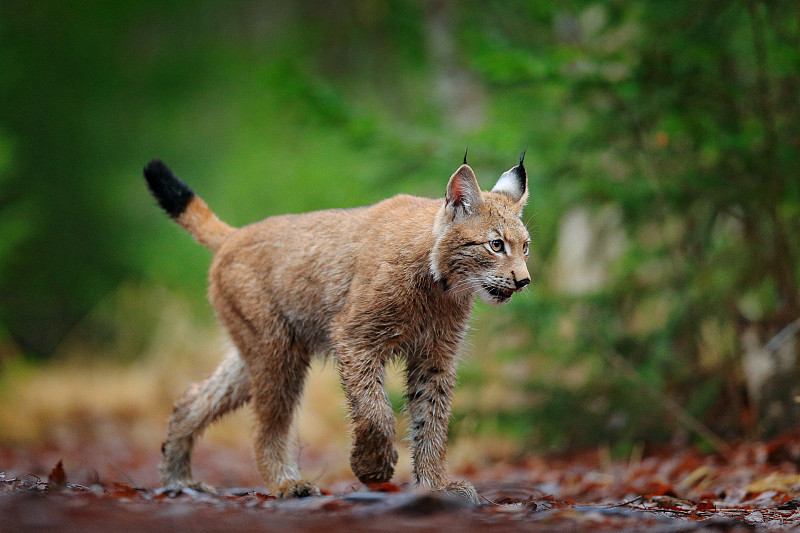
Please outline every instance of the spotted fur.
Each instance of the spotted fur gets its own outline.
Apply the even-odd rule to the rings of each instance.
[[[301,478],[292,450],[290,429],[313,354],[334,354],[350,410],[353,431],[352,472],[365,484],[391,480],[397,458],[394,416],[384,388],[386,361],[399,357],[405,360],[414,475],[421,485],[477,501],[477,494],[467,482],[451,482],[446,469],[446,436],[456,375],[457,355],[476,294],[493,305],[501,305],[530,281],[526,264],[529,235],[520,217],[528,194],[526,171],[521,163],[502,175],[492,192],[481,192],[472,169],[465,162],[449,179],[445,199],[436,200],[400,195],[368,207],[277,216],[236,230],[220,221],[195,194],[168,214],[215,252],[210,271],[209,298],[235,346],[208,380],[191,386],[176,404],[163,448],[162,483],[205,488],[191,478],[190,459],[193,443],[205,427],[221,415],[251,401],[256,415],[255,458],[260,474],[278,496],[299,496],[319,493],[317,487]],[[162,186],[153,191],[162,206],[180,205],[167,195],[185,190],[169,184],[172,173],[161,163],[149,168]]]

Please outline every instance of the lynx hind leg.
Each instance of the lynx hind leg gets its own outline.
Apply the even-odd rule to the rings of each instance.
[[[236,350],[231,349],[210,377],[199,383],[193,383],[176,403],[170,421],[166,439],[162,446],[162,460],[160,469],[164,486],[180,485],[206,491],[214,491],[211,487],[193,480],[190,462],[194,441],[209,424],[224,414],[241,406],[250,399],[251,382],[247,368]]]
[[[285,328],[273,328],[268,342],[261,343],[259,353],[248,360],[253,382],[253,405],[256,426],[254,448],[256,462],[260,474],[275,496],[280,498],[301,497],[319,495],[320,491],[314,484],[301,478],[296,459],[296,443],[293,437],[293,418],[300,401],[306,376],[311,360],[311,353]]]

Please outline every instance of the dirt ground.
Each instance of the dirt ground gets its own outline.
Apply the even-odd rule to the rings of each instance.
[[[197,477],[216,482],[218,494],[158,488],[157,478],[157,450],[131,448],[120,443],[96,447],[89,443],[66,450],[56,446],[41,449],[0,447],[0,531],[257,531],[403,531],[408,530],[480,532],[525,530],[544,531],[679,531],[800,530],[800,435],[787,435],[771,442],[738,444],[728,458],[702,454],[692,449],[670,450],[612,460],[603,448],[563,457],[531,457],[489,465],[462,465],[453,477],[473,481],[484,502],[478,507],[422,491],[407,481],[367,488],[345,471],[328,465],[346,463],[346,458],[304,453],[301,460],[305,472],[317,472],[323,496],[293,500],[277,500],[268,494],[252,471],[252,459],[245,448],[202,449],[195,459]]]

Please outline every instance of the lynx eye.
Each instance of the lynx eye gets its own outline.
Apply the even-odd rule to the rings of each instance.
[[[499,253],[503,251],[504,249],[504,244],[503,240],[499,239],[495,239],[497,240],[491,240],[489,244],[492,251]]]
[[[528,255],[529,251],[529,243],[527,242],[526,241],[523,245],[522,250],[524,255]]]

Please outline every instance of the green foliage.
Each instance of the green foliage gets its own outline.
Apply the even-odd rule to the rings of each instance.
[[[555,292],[537,291],[514,307],[519,321],[532,331],[531,351],[561,358],[565,374],[580,361],[596,360],[595,371],[579,383],[566,386],[532,378],[527,402],[496,414],[506,422],[526,426],[531,443],[559,448],[603,441],[643,442],[665,440],[681,424],[659,398],[644,394],[649,387],[677,401],[685,413],[726,434],[755,431],[748,421],[737,334],[752,325],[762,331],[763,343],[800,313],[796,235],[800,232],[798,162],[800,51],[796,47],[800,17],[796,5],[754,2],[743,3],[635,2],[609,4],[572,2],[553,7],[544,19],[533,17],[528,32],[552,37],[535,48],[511,27],[501,34],[489,32],[470,38],[475,67],[502,98],[531,106],[535,113],[525,133],[549,153],[536,160],[548,170],[539,190],[533,185],[534,223],[544,219],[544,235],[533,235],[543,273]],[[558,288],[557,218],[573,205],[618,206],[626,236],[624,249],[609,266],[607,282],[577,296]],[[782,428],[793,425],[792,394],[787,394]],[[620,357],[632,365],[633,374],[618,374],[611,363]]]
[[[643,386],[671,398],[688,413],[726,435],[746,432],[739,336],[745,326],[756,325],[767,337],[800,314],[798,271],[800,204],[799,156],[800,18],[796,4],[785,2],[586,2],[301,2],[234,5],[207,0],[123,4],[92,1],[76,4],[4,2],[0,33],[0,275],[0,327],[27,354],[45,357],[76,332],[103,341],[105,324],[120,322],[108,303],[121,285],[158,285],[194,298],[200,313],[211,314],[202,300],[209,254],[165,220],[146,193],[139,172],[150,157],[162,157],[228,222],[239,226],[272,214],[370,203],[401,191],[439,197],[466,146],[482,184],[487,187],[526,147],[531,195],[526,215],[533,238],[531,264],[538,280],[510,306],[513,321],[494,325],[491,313],[479,312],[485,327],[504,335],[523,333],[527,342],[484,357],[548,368],[546,380],[533,373],[515,385],[526,400],[486,414],[488,426],[504,428],[535,445],[556,449],[598,441],[629,443],[665,440],[680,425],[656,399],[643,403]],[[588,217],[598,279],[578,289],[571,287],[563,256],[575,236],[564,232],[571,215]],[[463,387],[478,387],[484,380],[482,355],[464,368]],[[634,376],[611,371],[617,357],[632,365]],[[581,379],[560,380],[558,375],[578,373]],[[456,427],[467,414],[457,411]]]

